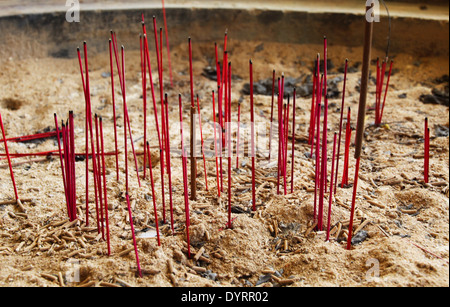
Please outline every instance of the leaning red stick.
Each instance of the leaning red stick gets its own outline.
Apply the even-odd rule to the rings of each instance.
[[[342,96],[341,113],[340,117],[339,130],[338,147],[336,163],[335,179],[334,180],[335,184],[335,188],[334,192],[336,195],[337,189],[337,180],[339,171],[339,167],[341,144],[342,131],[343,125],[343,120],[345,103],[346,85],[347,80],[348,64],[348,59],[346,59],[345,64],[344,78],[344,82]]]
[[[107,186],[106,177],[106,169],[104,144],[103,125],[103,121],[101,116],[99,120],[100,128],[101,150],[102,169],[104,194],[104,208],[105,212],[106,230],[106,236],[108,251],[108,256],[112,255],[111,254],[110,240],[109,219],[108,208],[107,193],[107,189],[106,184]]]
[[[19,199],[19,198],[16,185],[13,171],[10,157],[7,143],[6,139],[6,135],[2,119],[1,114],[0,112],[0,122],[2,133],[5,150],[7,156],[10,173],[10,175],[13,185],[15,196],[17,202]]]
[[[83,66],[81,57],[80,48],[77,48],[77,51],[81,76],[83,87],[83,91],[85,98],[85,162],[86,160],[85,167],[85,182],[86,194],[85,198],[86,206],[86,225],[89,226],[89,153],[88,155],[89,149],[89,114],[88,95],[86,91],[86,87],[83,70]]]
[[[150,173],[151,185],[152,193],[152,197],[154,212],[155,221],[156,229],[157,234],[158,246],[161,246],[158,217],[157,209],[156,204],[156,195],[154,185],[153,170],[150,152],[150,149],[149,142],[146,143],[148,157]]]
[[[41,133],[30,135],[17,137],[11,138],[7,138],[6,141],[11,142],[25,142],[35,140],[39,140],[56,136],[56,131],[51,131],[53,132]],[[4,139],[0,139],[0,142],[4,142]]]
[[[329,203],[328,212],[328,216],[327,223],[328,221],[327,230],[327,234],[326,241],[329,241],[330,236],[331,220],[332,205],[333,199],[333,193],[334,177],[334,173],[335,163],[334,163],[336,156],[336,154],[337,132],[336,134],[335,132],[334,137],[333,153],[332,160],[331,178],[330,185]]]
[[[119,181],[119,172],[118,143],[117,130],[116,109],[115,95],[114,76],[113,62],[112,51],[112,42],[110,38],[109,43],[110,62],[111,80],[112,100],[113,109],[114,127],[114,133],[115,149],[116,167],[116,171],[117,181]]]
[[[319,204],[318,227],[319,231],[322,231],[323,227],[323,220],[324,198],[324,194],[326,190],[327,180],[328,176],[327,175],[327,129],[328,118],[327,120],[328,114],[328,98],[329,97],[325,96],[324,112],[323,129],[322,143],[322,147],[321,178],[320,185]],[[324,87],[325,85],[325,79],[324,81]]]
[[[425,183],[429,183],[429,161],[430,161],[429,157],[429,153],[430,147],[429,148],[430,142],[430,135],[429,122],[427,117],[425,120],[425,134],[424,141],[425,139],[424,146],[424,158],[425,156],[424,162],[425,160],[424,169],[424,181]]]

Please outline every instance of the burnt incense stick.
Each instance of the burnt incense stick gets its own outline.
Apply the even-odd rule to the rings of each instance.
[[[154,184],[153,172],[153,168],[151,158],[149,142],[146,143],[148,157],[149,165],[149,169],[151,184],[152,194],[152,198],[154,213],[155,223],[157,235],[158,246],[161,246],[160,236],[159,227],[158,216],[156,202],[156,196]]]
[[[342,96],[341,112],[340,117],[339,128],[338,147],[336,163],[336,169],[334,181],[335,185],[335,189],[334,192],[336,195],[338,183],[337,185],[337,183],[339,170],[339,164],[340,158],[339,160],[340,155],[341,145],[342,132],[343,124],[344,109],[345,105],[346,89],[347,78],[348,66],[348,59],[345,60],[344,76],[344,80]]]
[[[9,169],[10,171],[10,175],[14,190],[16,201],[19,201],[19,198],[14,175],[8,148],[6,137],[6,134],[2,118],[1,113],[0,114],[0,125],[2,132],[3,141],[6,154],[8,162]]]
[[[112,255],[111,254],[110,238],[109,219],[108,207],[107,192],[106,170],[105,156],[105,152],[103,128],[103,121],[101,116],[99,120],[100,128],[101,150],[101,160],[102,160],[101,164],[103,179],[104,197],[103,195],[104,203],[105,217],[106,227],[106,238],[107,242],[108,256]]]
[[[353,224],[354,214],[356,203],[357,184],[359,175],[359,168],[362,149],[362,145],[364,138],[364,134],[366,110],[367,95],[369,79],[369,71],[372,45],[373,31],[373,22],[371,22],[366,19],[365,24],[364,48],[363,55],[363,62],[361,78],[360,95],[358,116],[357,129],[355,152],[355,158],[357,161],[353,194],[349,230],[347,244],[347,249],[350,250],[352,244]],[[373,2],[370,6],[366,6],[366,14],[370,13],[370,11],[374,5]]]
[[[331,174],[330,185],[329,202],[327,223],[328,221],[327,228],[327,234],[326,241],[329,241],[330,237],[331,219],[332,208],[333,198],[333,193],[334,177],[334,173],[336,153],[337,133],[335,133],[334,136],[333,150],[332,161]]]

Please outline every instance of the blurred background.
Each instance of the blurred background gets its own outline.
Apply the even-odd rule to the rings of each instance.
[[[186,41],[188,35],[198,41],[214,41],[222,39],[224,31],[228,29],[231,38],[239,40],[256,40],[286,43],[307,44],[321,43],[323,35],[328,35],[331,44],[353,47],[362,46],[365,5],[365,0],[276,0],[245,0],[220,0],[166,0],[165,4],[171,44],[175,45]],[[6,54],[10,57],[47,56],[74,57],[77,45],[86,40],[96,52],[106,51],[110,29],[115,30],[124,45],[130,44],[130,48],[139,48],[135,41],[141,30],[140,22],[143,12],[149,21],[153,15],[157,17],[158,26],[163,25],[162,0],[137,0],[129,1],[107,0],[100,1],[90,0],[24,0],[18,1],[0,0],[0,55]],[[449,56],[449,0],[384,0],[389,9],[392,24],[391,45],[391,52],[403,52],[421,56]],[[375,25],[374,48],[385,48],[389,27],[387,12],[384,6],[380,4],[381,22]],[[66,15],[71,3],[79,3],[79,22],[67,22]]]

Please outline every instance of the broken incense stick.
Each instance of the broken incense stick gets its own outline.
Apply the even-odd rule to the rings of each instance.
[[[430,148],[430,136],[429,121],[427,117],[425,120],[424,140],[424,181],[425,183],[429,183],[429,170],[430,154],[429,156]]]

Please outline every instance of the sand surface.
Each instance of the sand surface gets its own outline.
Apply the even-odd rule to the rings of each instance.
[[[7,286],[165,286],[295,286],[449,286],[449,230],[449,169],[448,106],[423,103],[418,99],[440,85],[434,80],[448,74],[448,58],[417,58],[404,54],[395,54],[395,64],[382,127],[373,127],[374,111],[367,112],[367,128],[360,173],[355,226],[368,234],[366,240],[347,251],[345,236],[350,216],[352,188],[338,188],[332,208],[331,228],[341,225],[341,231],[333,233],[331,242],[325,242],[325,233],[312,230],[314,198],[314,161],[307,156],[311,147],[306,143],[311,97],[298,97],[296,110],[295,187],[293,194],[276,196],[276,162],[270,168],[264,167],[262,154],[258,157],[257,190],[257,212],[251,212],[251,162],[245,157],[239,170],[233,168],[232,181],[233,229],[227,229],[227,175],[224,173],[225,191],[218,200],[214,158],[207,161],[209,192],[205,188],[202,159],[198,164],[198,199],[191,202],[191,242],[193,255],[200,251],[197,260],[187,258],[186,249],[184,201],[182,190],[181,159],[174,154],[172,166],[175,235],[170,231],[169,198],[166,184],[166,224],[161,226],[162,246],[158,247],[156,238],[138,238],[138,249],[144,277],[138,279],[126,203],[124,180],[124,155],[120,155],[120,181],[116,181],[115,158],[107,157],[108,197],[112,255],[108,257],[106,242],[98,237],[95,222],[87,227],[85,223],[85,162],[76,164],[78,205],[81,219],[78,224],[68,225],[59,159],[38,157],[13,159],[15,177],[20,197],[32,201],[23,203],[24,212],[18,205],[0,205],[0,286]],[[77,59],[33,58],[21,60],[5,60],[0,63],[0,108],[8,138],[54,128],[53,114],[64,120],[72,109],[75,114],[77,152],[84,152],[84,98]],[[249,96],[240,92],[249,79],[248,61],[251,57],[255,64],[255,81],[271,79],[273,70],[294,78],[311,76],[311,60],[323,47],[316,45],[293,45],[235,41],[230,37],[229,48],[234,74],[232,94],[233,117],[237,116],[238,103],[242,102],[242,122],[249,122]],[[108,53],[90,58],[90,70],[93,111],[104,118],[107,151],[114,151],[113,122]],[[126,54],[127,72],[127,98],[136,151],[143,152],[143,110],[139,52],[130,52]],[[172,48],[174,86],[170,87],[166,66],[164,78],[169,99],[170,122],[177,122],[179,114],[177,99],[179,93],[183,94],[186,122],[190,98],[187,45]],[[217,84],[202,75],[205,68],[214,63],[214,43],[194,46],[194,87],[200,98],[204,125],[212,122],[211,92]],[[138,236],[154,231],[154,219],[149,179],[142,179],[139,188],[134,168],[130,166],[130,187],[134,224]],[[149,83],[147,87],[149,135],[152,151],[159,219],[162,217],[161,186],[158,143],[155,128]],[[361,59],[361,49],[334,45],[328,52],[335,67],[330,70],[330,79],[344,76],[339,70],[348,57],[352,66]],[[425,117],[429,118],[431,130],[431,185],[423,184],[423,124]],[[352,126],[356,128],[359,94],[356,89],[361,71],[357,69],[348,75],[346,106],[353,110]],[[10,153],[29,153],[56,150],[54,139],[37,144],[9,143]],[[0,202],[13,199],[14,195],[6,161],[0,160]],[[329,118],[329,156],[332,150],[331,136],[339,127],[341,97],[330,99]],[[270,118],[270,96],[255,95],[257,120]],[[122,99],[116,83],[119,138],[119,151],[123,150],[123,132]],[[355,160],[351,157],[349,173],[353,184]],[[91,222],[96,219],[91,185]],[[157,101],[159,97],[157,73],[153,73]],[[375,100],[373,82],[369,96],[370,107]],[[447,129],[447,136],[437,136],[436,128]],[[372,57],[383,56],[383,51],[375,50]],[[179,132],[174,128],[171,132],[175,140]],[[142,156],[138,156],[142,176]],[[129,165],[134,163],[130,150]],[[152,64],[157,61],[152,50]],[[337,87],[342,91],[342,80]]]

